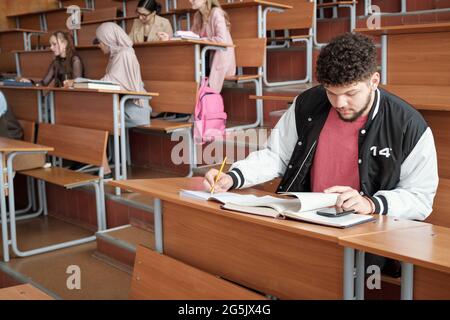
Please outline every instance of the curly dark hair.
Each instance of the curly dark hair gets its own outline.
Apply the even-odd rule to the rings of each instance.
[[[372,39],[362,34],[356,33],[346,33],[335,38],[327,45],[322,49],[318,57],[316,74],[319,82],[324,85],[341,86],[351,84],[357,82],[366,80],[377,71],[377,51],[374,43]]]

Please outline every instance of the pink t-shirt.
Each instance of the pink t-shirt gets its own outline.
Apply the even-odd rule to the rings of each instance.
[[[340,119],[338,113],[333,109],[331,109],[323,129],[320,134],[318,144],[311,171],[311,187],[313,192],[322,192],[326,189],[333,186],[349,186],[359,191],[360,187],[358,164],[358,138],[360,130],[364,127],[368,117],[364,115],[353,122],[346,122]]]

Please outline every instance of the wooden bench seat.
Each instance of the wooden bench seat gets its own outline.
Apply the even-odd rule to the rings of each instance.
[[[92,182],[97,182],[99,179],[99,177],[84,173],[74,171],[66,168],[56,167],[51,168],[42,168],[30,170],[23,171],[19,172],[24,175],[48,182],[57,185],[64,187],[68,189],[74,188],[79,186],[88,184]]]
[[[265,95],[261,96],[251,95],[250,94],[249,99],[255,100],[259,100],[259,99],[263,100],[272,101],[284,101],[288,103],[292,103],[294,100],[296,96],[292,96],[284,95],[280,96],[276,95]]]
[[[65,187],[69,189],[84,186],[94,186],[98,231],[106,230],[105,205],[103,178],[104,166],[107,162],[106,155],[106,151],[108,135],[107,131],[73,127],[69,126],[41,123],[39,126],[37,143],[54,149],[48,154],[54,157],[54,167],[22,171],[18,173],[29,177],[36,178],[38,182],[38,189],[40,208],[39,213],[43,208],[47,208],[46,202],[45,183],[50,183]],[[69,247],[96,240],[94,235],[88,237],[42,247],[28,251],[14,252],[20,256],[29,256]],[[100,168],[98,176],[74,171],[56,166],[56,158],[78,162]],[[11,229],[15,228],[15,219],[11,218]],[[17,246],[17,238],[12,238],[13,246]],[[43,209],[45,214],[47,214],[46,209]]]
[[[237,75],[233,76],[228,76],[224,79],[227,81],[232,81],[239,82],[247,80],[258,79],[262,78],[262,75]]]
[[[355,5],[359,2],[355,1],[337,1],[335,2],[330,2],[319,4],[318,2],[317,7],[318,9],[325,8],[329,8],[341,6],[346,5]]]
[[[306,34],[304,35],[298,35],[286,37],[271,37],[267,39],[268,42],[279,41],[290,41],[295,42],[296,40],[303,39],[308,39],[312,37],[312,35],[308,35]]]
[[[147,125],[136,127],[140,129],[149,130],[160,131],[168,134],[181,129],[190,129],[193,127],[193,123],[187,122],[175,122],[166,120],[154,119],[153,119],[149,125]]]

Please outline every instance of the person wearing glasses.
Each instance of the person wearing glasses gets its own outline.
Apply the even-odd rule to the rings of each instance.
[[[140,0],[137,7],[136,12],[138,19],[135,19],[129,36],[134,43],[157,41],[162,40],[160,37],[161,34],[166,35],[173,36],[173,29],[169,20],[158,15],[161,10],[161,5],[154,0]]]

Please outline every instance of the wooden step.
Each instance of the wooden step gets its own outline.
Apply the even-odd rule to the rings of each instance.
[[[138,245],[143,245],[152,249],[154,248],[154,233],[132,225],[128,225],[96,233],[97,241],[97,250],[95,254],[96,257],[120,269],[131,273],[135,261],[136,249]]]
[[[24,284],[11,287],[0,289],[0,300],[55,300],[48,295],[37,288],[29,284]]]

